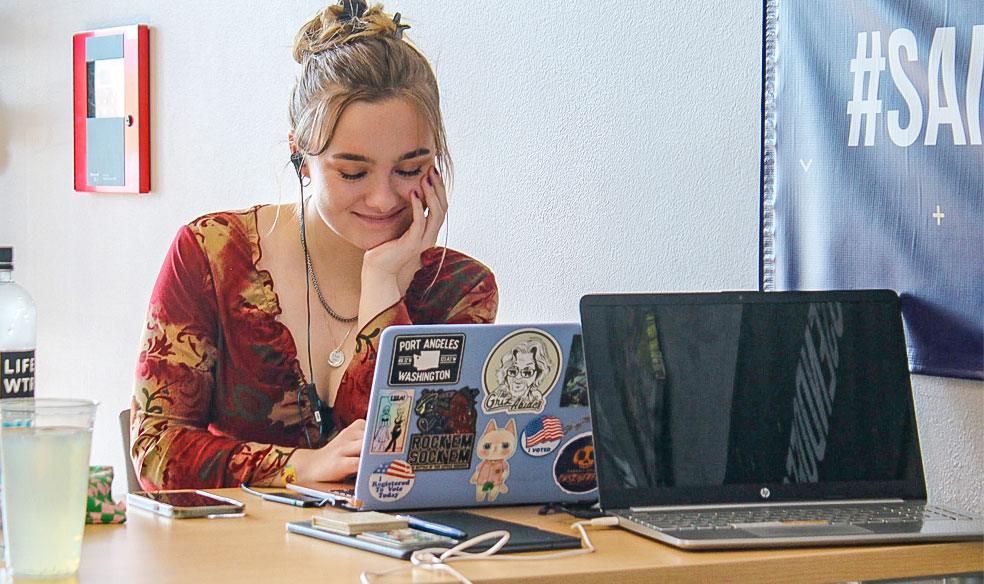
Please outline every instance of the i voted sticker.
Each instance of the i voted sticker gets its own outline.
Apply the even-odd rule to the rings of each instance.
[[[522,449],[528,454],[535,457],[544,456],[554,451],[560,443],[564,436],[562,425],[559,419],[553,416],[538,416],[528,423],[522,431],[521,442]]]

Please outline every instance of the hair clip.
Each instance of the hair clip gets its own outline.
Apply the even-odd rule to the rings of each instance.
[[[337,18],[339,22],[348,22],[354,19],[361,19],[367,9],[367,3],[362,0],[340,0],[339,4],[344,8]]]
[[[410,25],[401,24],[401,14],[398,12],[393,16],[392,21],[396,28],[394,35],[397,39],[402,40],[404,30],[411,28]]]

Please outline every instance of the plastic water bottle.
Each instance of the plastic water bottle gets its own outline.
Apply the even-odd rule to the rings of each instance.
[[[9,247],[0,247],[0,399],[18,397],[34,397],[35,383],[36,309],[34,301],[28,292],[13,279],[13,249]],[[3,551],[4,543],[0,538],[0,551]],[[0,531],[3,524],[0,516]]]
[[[30,294],[13,279],[13,249],[9,247],[0,247],[0,399],[18,397],[33,397],[35,388],[36,306]]]

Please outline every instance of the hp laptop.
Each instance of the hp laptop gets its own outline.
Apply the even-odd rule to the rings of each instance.
[[[592,501],[597,499],[596,476],[579,324],[553,323],[512,325],[417,325],[388,327],[381,334],[363,448],[354,493],[362,509],[391,510]]]
[[[978,539],[984,537],[984,520],[956,510],[928,505],[899,302],[894,291],[863,291],[589,295],[580,304],[601,507],[627,529],[682,548],[738,548]]]

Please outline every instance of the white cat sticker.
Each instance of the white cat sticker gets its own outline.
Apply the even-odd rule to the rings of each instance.
[[[489,501],[495,501],[500,493],[508,493],[508,488],[505,482],[511,470],[507,461],[516,452],[517,440],[516,428],[514,420],[510,419],[504,428],[498,428],[493,418],[488,424],[483,434],[477,443],[475,452],[482,461],[477,466],[469,482],[476,486],[476,501],[484,501],[487,497]]]

